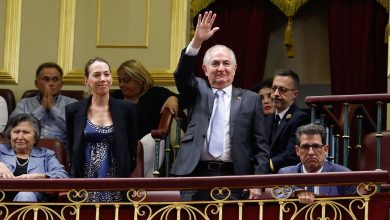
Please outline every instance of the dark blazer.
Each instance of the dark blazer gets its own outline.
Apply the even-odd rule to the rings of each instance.
[[[284,116],[281,120],[275,134],[272,139],[272,128],[274,121],[274,115],[266,118],[266,124],[268,135],[268,140],[271,148],[270,155],[274,168],[275,174],[280,168],[288,166],[295,165],[300,162],[298,157],[296,154],[295,147],[297,143],[296,134],[295,134],[298,127],[310,123],[308,115],[304,112],[298,109],[296,105],[292,104]]]
[[[137,136],[137,120],[135,104],[121,100],[115,99],[110,97],[109,102],[109,107],[114,127],[114,138],[115,144],[112,150],[112,154],[118,163],[119,170],[118,177],[130,177],[132,171],[135,167],[136,163],[136,153],[138,141]],[[69,153],[72,165],[71,174],[72,177],[82,177],[82,162],[84,159],[84,152],[85,144],[83,140],[84,129],[86,125],[88,108],[92,99],[92,95],[89,98],[67,105],[65,109],[66,115],[66,122],[68,134]]]
[[[174,75],[177,87],[184,103],[188,109],[189,118],[189,122],[187,130],[183,138],[180,150],[171,171],[172,174],[180,176],[190,174],[196,167],[200,159],[207,135],[207,131],[212,113],[214,98],[215,97],[210,86],[206,80],[194,76],[195,67],[198,56],[191,56],[185,55],[183,50],[178,67]],[[232,159],[234,166],[234,173],[238,175],[261,174],[268,173],[269,147],[267,143],[266,134],[264,128],[264,117],[259,96],[257,94],[250,91],[233,87],[232,91],[230,117],[230,132]]]
[[[141,96],[136,104],[138,124],[138,139],[142,139],[146,135],[151,132],[151,130],[158,128],[161,116],[161,109],[166,100],[171,96],[176,96],[176,94],[166,88],[158,86],[152,86],[146,93]],[[117,90],[111,95],[115,98],[123,99],[124,97],[121,90]]]
[[[320,195],[329,196],[348,195],[355,194],[356,192],[356,187],[352,185],[349,185],[345,186],[319,186],[319,193]],[[343,166],[327,161],[324,162],[322,173],[329,172],[347,172],[351,171],[351,170]],[[279,170],[278,174],[295,173],[303,173],[302,167],[302,163],[299,163],[298,165],[286,167]],[[301,190],[301,188],[295,186],[294,190]]]

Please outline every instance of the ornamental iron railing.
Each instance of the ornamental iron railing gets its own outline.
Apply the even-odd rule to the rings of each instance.
[[[372,158],[376,165],[376,169],[382,169],[382,130],[384,117],[383,113],[386,103],[390,103],[390,94],[358,94],[354,95],[340,95],[318,96],[309,96],[305,98],[305,102],[311,109],[311,122],[317,121],[328,128],[328,143],[330,147],[329,159],[342,164],[355,170],[361,169],[358,164],[361,158],[362,148],[370,146],[363,146],[362,141],[365,135],[370,132],[376,131],[376,158]],[[351,140],[354,140],[354,146],[351,145]],[[350,157],[353,150],[356,154]],[[352,132],[355,137],[350,137]],[[340,143],[343,145],[340,150]],[[388,170],[388,167],[383,168]]]
[[[260,219],[369,219],[378,214],[374,206],[370,206],[370,202],[378,192],[378,185],[389,183],[389,173],[385,171],[365,171],[361,172],[306,174],[284,174],[243,176],[176,178],[122,178],[100,179],[37,179],[33,180],[23,179],[1,179],[0,219],[15,219],[19,220],[42,219],[48,220],[61,219],[94,219],[98,220],[115,219],[212,219],[226,220],[235,219],[241,220]],[[307,186],[309,185],[357,185],[357,193],[353,195],[345,195],[341,197],[319,197],[315,199],[314,203],[306,205],[298,202],[293,193],[293,186]],[[58,192],[57,200],[35,203],[14,202],[5,200],[4,193],[15,191],[42,191],[47,193]],[[110,191],[122,191],[126,197],[123,201],[102,203],[87,202],[89,191]],[[228,200],[232,189],[242,189],[244,188],[260,188],[267,189],[260,199],[252,200]],[[209,201],[180,201],[179,190],[189,190],[196,189],[209,190],[213,199]],[[387,199],[390,203],[390,194]]]

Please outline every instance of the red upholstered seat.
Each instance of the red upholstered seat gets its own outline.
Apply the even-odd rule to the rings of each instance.
[[[360,153],[359,166],[359,170],[375,170],[376,168],[376,162],[377,144],[377,140],[376,133],[374,132],[365,136],[363,140],[362,148]],[[381,169],[384,170],[390,170],[390,161],[387,157],[390,153],[390,131],[383,131],[382,133],[382,137],[381,160]]]
[[[70,170],[70,161],[64,145],[60,140],[47,138],[41,138],[38,142],[36,146],[41,147],[45,147],[54,151],[56,156],[56,157],[61,164],[64,165],[65,169],[69,174]]]

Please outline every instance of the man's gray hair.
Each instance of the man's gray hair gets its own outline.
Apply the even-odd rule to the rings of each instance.
[[[228,47],[224,45],[217,44],[209,48],[206,52],[203,59],[203,64],[206,65],[210,64],[211,54],[215,49],[222,48],[227,50],[230,54],[233,66],[237,64],[235,55],[233,51]]]
[[[304,125],[297,128],[296,135],[297,141],[297,145],[300,146],[300,138],[302,134],[311,135],[317,135],[317,134],[321,136],[321,140],[324,145],[326,142],[326,131],[324,127],[320,125],[313,123],[310,124]]]

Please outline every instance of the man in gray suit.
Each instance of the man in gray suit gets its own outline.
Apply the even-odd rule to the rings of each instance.
[[[216,27],[212,28],[216,15],[211,12],[205,12],[203,16],[199,15],[195,34],[188,47],[183,50],[179,63],[174,75],[177,87],[189,112],[189,122],[187,130],[182,140],[182,145],[171,171],[174,176],[215,176],[261,174],[268,173],[269,148],[264,128],[264,117],[260,100],[257,94],[247,90],[233,87],[232,84],[237,66],[234,52],[226,46],[216,45],[207,50],[203,60],[203,69],[209,81],[194,76],[198,52],[203,42],[211,37],[220,28]],[[208,191],[182,191],[182,200],[209,200],[210,196]],[[261,189],[249,189],[249,198],[258,199],[261,193]],[[242,194],[238,191],[233,191],[230,199],[240,199]],[[223,124],[216,130],[216,124]],[[220,114],[220,108],[224,108]]]
[[[298,142],[295,148],[297,154],[301,161],[298,165],[285,167],[279,170],[278,174],[289,173],[310,173],[333,172],[347,172],[351,170],[343,166],[327,161],[326,158],[329,146],[325,144],[326,136],[326,131],[321,125],[311,124],[305,125],[298,128],[296,134]],[[294,193],[301,203],[309,204],[314,202],[315,195],[332,196],[345,195],[357,193],[355,186],[309,186],[307,187],[294,187]]]

